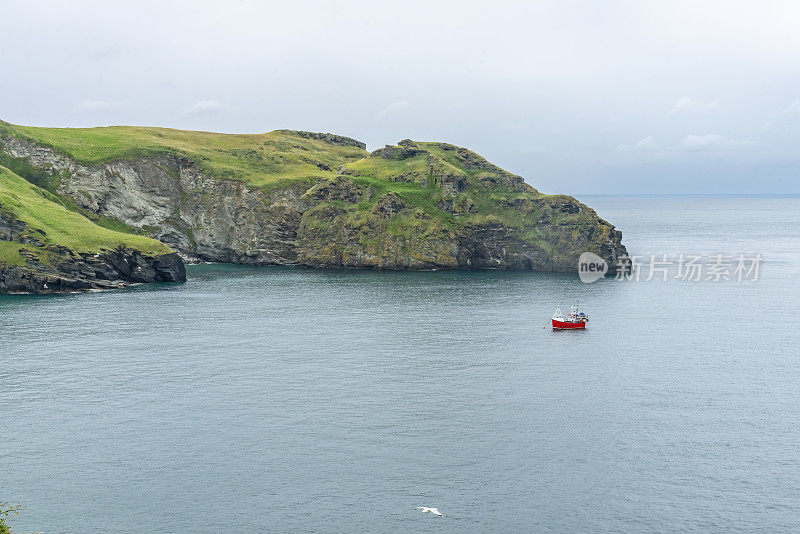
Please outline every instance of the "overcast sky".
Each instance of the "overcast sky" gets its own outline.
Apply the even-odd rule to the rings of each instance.
[[[51,126],[150,125],[229,132],[263,132],[281,128],[333,132],[364,140],[371,150],[404,139],[445,141],[470,148],[549,193],[800,193],[800,2],[672,1],[423,2],[200,2],[130,2],[127,8],[111,2],[45,2],[0,0],[0,118],[13,123]]]

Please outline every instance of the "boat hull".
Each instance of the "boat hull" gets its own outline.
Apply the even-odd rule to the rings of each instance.
[[[552,319],[552,326],[553,330],[564,330],[581,329],[585,329],[586,323],[584,322],[569,322],[559,321],[555,319]]]

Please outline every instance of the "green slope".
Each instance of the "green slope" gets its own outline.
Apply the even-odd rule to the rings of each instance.
[[[0,241],[0,262],[15,265],[24,265],[25,260],[20,254],[20,249],[25,249],[34,254],[46,254],[49,245],[59,245],[76,252],[93,253],[117,248],[121,246],[138,250],[147,255],[166,254],[172,252],[170,248],[158,241],[143,236],[120,232],[101,227],[80,214],[70,211],[60,204],[58,199],[50,193],[32,184],[4,167],[0,167],[0,219],[7,221],[21,221],[25,225],[18,235],[5,235],[6,239]]]
[[[321,183],[306,194],[316,201],[316,205],[304,213],[300,233],[304,260],[324,264],[347,263],[363,252],[372,257],[373,265],[383,267],[382,258],[400,257],[423,263],[453,266],[458,262],[452,254],[451,242],[460,238],[481,248],[486,243],[502,243],[495,252],[505,254],[502,250],[523,250],[538,258],[548,257],[563,270],[570,269],[583,250],[603,251],[614,237],[612,226],[598,218],[594,211],[566,195],[544,195],[525,183],[522,178],[497,167],[473,152],[450,144],[404,140],[397,145],[375,151],[370,156],[346,165],[342,170],[343,175],[327,183]],[[358,191],[351,192],[346,185],[347,180],[357,185]],[[475,237],[488,230],[490,237]]]
[[[405,141],[398,145],[375,151],[371,156],[346,165],[344,170],[356,182],[376,190],[378,195],[373,196],[373,202],[383,193],[394,192],[408,204],[449,225],[459,226],[489,222],[502,223],[509,227],[522,227],[536,222],[538,214],[530,210],[526,213],[517,208],[521,203],[552,198],[540,193],[517,176],[497,167],[475,153],[463,148],[444,143]]]
[[[284,130],[261,134],[228,134],[146,127],[122,126],[87,128],[45,128],[14,125],[0,121],[0,134],[28,139],[56,150],[81,163],[90,164],[168,154],[185,157],[194,161],[205,171],[219,178],[240,180],[256,187],[271,187],[285,181],[301,179],[311,182],[318,178],[334,177],[339,166],[366,156],[368,152],[360,144],[348,138]]]

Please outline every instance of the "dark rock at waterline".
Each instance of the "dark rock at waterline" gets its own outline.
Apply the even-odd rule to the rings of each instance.
[[[186,272],[184,262],[177,253],[149,256],[135,250],[123,248],[96,254],[78,254],[63,247],[51,245],[47,249],[50,264],[41,263],[31,256],[25,266],[7,265],[0,265],[0,293],[54,293],[78,291],[85,291],[93,289],[115,289],[139,283],[164,282],[182,282],[186,280]]]

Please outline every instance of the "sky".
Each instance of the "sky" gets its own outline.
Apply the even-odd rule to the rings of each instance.
[[[406,139],[447,142],[470,148],[546,193],[611,194],[800,193],[800,2],[740,1],[479,1],[206,2],[45,2],[0,0],[0,119],[17,124],[66,127],[131,124],[238,133],[259,133],[283,128],[337,133],[365,141],[371,150]]]

